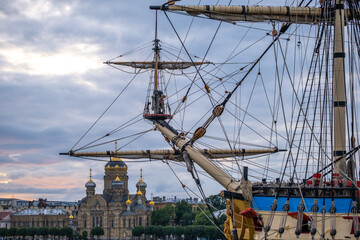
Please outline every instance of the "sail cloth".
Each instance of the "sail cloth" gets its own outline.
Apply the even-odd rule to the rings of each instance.
[[[186,6],[171,5],[167,6],[160,6],[159,9],[173,11],[185,11],[191,15],[204,15],[212,19],[227,21],[248,21],[252,22],[275,21],[304,24],[314,23],[318,23],[321,18],[321,8],[309,7],[299,7],[277,6],[212,6],[208,5],[202,6],[192,6],[188,5]],[[351,19],[350,9],[346,9],[345,11],[347,19]],[[150,8],[156,9],[155,6]]]
[[[182,159],[179,152],[177,152],[171,149],[160,149],[156,150],[140,150],[118,151],[90,152],[73,152],[68,154],[78,157],[109,157],[109,156],[122,158],[127,159],[143,159],[147,158],[163,160],[164,159],[179,161],[182,161]],[[203,154],[207,157],[211,159],[226,158],[236,156],[245,156],[275,153],[279,151],[284,151],[277,149],[232,149],[199,149],[199,152]]]
[[[196,65],[209,64],[209,62],[168,62],[164,61],[162,62],[158,62],[158,69],[167,69],[171,70],[182,69],[186,69],[192,66]],[[108,64],[112,64],[126,66],[139,69],[154,69],[156,64],[154,61],[150,62],[111,62],[109,61],[105,63]]]

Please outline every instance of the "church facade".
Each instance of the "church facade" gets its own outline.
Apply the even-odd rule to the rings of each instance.
[[[92,178],[90,169],[90,178],[85,185],[86,189],[86,196],[79,203],[77,212],[74,217],[77,229],[80,233],[85,230],[90,235],[91,229],[97,226],[103,227],[104,232],[102,239],[130,239],[132,236],[132,228],[136,226],[146,226],[150,225],[150,218],[154,203],[153,201],[148,202],[146,198],[146,189],[147,185],[142,178],[142,173],[140,173],[140,180],[136,183],[137,193],[133,194],[129,193],[128,183],[127,166],[120,158],[113,158],[105,165],[104,186],[103,194],[95,194],[96,185]]]

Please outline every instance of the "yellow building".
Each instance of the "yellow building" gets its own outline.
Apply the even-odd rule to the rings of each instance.
[[[146,226],[150,225],[150,218],[153,207],[153,203],[147,203],[146,195],[146,184],[142,178],[142,172],[140,175],[140,179],[136,185],[137,189],[137,194],[129,194],[128,185],[127,165],[120,158],[113,158],[105,165],[104,186],[103,194],[95,194],[96,185],[92,178],[90,169],[90,178],[85,185],[86,189],[86,196],[80,201],[77,212],[74,218],[74,223],[80,233],[85,230],[90,234],[92,228],[99,226],[104,229],[104,235],[100,237],[103,239],[130,239],[132,235],[132,228],[136,226]]]
[[[37,208],[30,208],[11,214],[11,227],[20,228],[26,228],[33,227],[37,228],[42,227],[54,227],[61,228],[69,225],[69,213],[62,209]]]

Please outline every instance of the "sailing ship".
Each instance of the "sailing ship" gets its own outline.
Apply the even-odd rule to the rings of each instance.
[[[223,187],[222,195],[227,203],[227,218],[223,235],[226,239],[355,239],[360,238],[359,219],[359,174],[357,166],[359,159],[359,138],[358,101],[360,41],[360,3],[352,0],[296,1],[284,1],[282,5],[259,6],[265,2],[260,1],[254,5],[237,5],[231,1],[226,5],[182,5],[174,1],[170,1],[160,6],[151,6],[150,9],[164,13],[180,44],[177,53],[171,54],[161,44],[156,26],[152,61],[106,61],[109,66],[135,68],[135,75],[141,72],[149,72],[150,81],[143,112],[136,116],[144,119],[147,126],[152,125],[160,140],[170,146],[164,149],[132,150],[85,151],[113,133],[104,136],[88,144],[63,154],[75,157],[93,158],[151,159],[182,164],[191,175],[201,190],[198,167],[203,170]],[[215,30],[207,49],[200,61],[193,61],[196,57],[189,52],[186,37],[181,37],[168,14],[179,12],[182,18],[200,19],[215,23]],[[213,45],[221,25],[226,25],[238,38],[232,51],[219,63],[206,60],[208,52]],[[161,61],[162,53],[168,53],[175,61]],[[222,38],[222,45],[217,46],[225,56],[227,44]],[[135,122],[134,118],[124,123],[121,129]],[[254,41],[254,33],[260,33],[260,37]],[[236,35],[240,28],[242,35]]]

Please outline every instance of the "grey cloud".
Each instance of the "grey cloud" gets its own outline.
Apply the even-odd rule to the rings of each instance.
[[[3,188],[0,190],[4,193],[22,193],[41,194],[66,194],[70,192],[74,192],[81,191],[81,189],[80,188],[76,189],[60,188],[61,189],[43,188],[35,188],[31,187],[29,188]]]
[[[58,156],[58,152],[66,152],[96,120],[127,83],[129,76],[106,66],[81,73],[58,75],[31,75],[24,71],[31,67],[12,62],[0,56],[0,66],[10,68],[12,72],[0,72],[0,137],[5,143],[8,138],[19,143],[10,142],[0,145],[0,151],[22,154],[15,159],[7,155],[0,157],[0,164],[9,174],[9,179],[16,180],[22,176],[43,176],[45,182],[47,177],[56,176],[75,170],[84,176],[83,182],[77,184],[84,186],[88,178],[88,169],[93,167],[97,188],[97,192],[101,191],[105,163],[72,158],[64,156]],[[6,1],[0,10],[9,16],[0,27],[1,36],[9,42],[0,43],[0,47],[19,47],[26,50],[26,53],[33,53],[49,56],[55,53],[60,53],[73,44],[83,43],[96,45],[98,48],[93,53],[98,60],[99,66],[104,61],[152,40],[154,36],[154,12],[148,9],[149,4],[162,4],[164,1],[107,1],[105,3],[94,0],[90,1],[51,1],[55,10],[64,8],[67,3],[73,8],[67,16],[52,16],[42,19],[28,19],[21,11],[21,1]],[[145,73],[131,85],[130,91],[125,92],[89,135],[80,143],[78,147],[97,137],[102,136],[134,115],[142,112],[149,75]],[[174,193],[179,191],[179,184],[166,165],[161,163],[129,164],[130,189],[135,190],[135,185],[139,178],[139,168],[144,168],[144,178],[148,185],[148,192]],[[58,200],[81,199],[85,193],[85,188],[57,189],[46,188],[42,189],[35,186],[0,185],[0,193],[57,194]],[[125,149],[169,147],[164,141],[156,141],[162,138],[158,132],[152,132],[145,135],[141,140],[128,145]],[[162,38],[178,43],[163,15],[159,14],[160,22],[159,33]],[[152,126],[144,121],[128,129],[134,133],[148,129]],[[128,135],[129,132],[123,131],[108,137],[112,139]],[[95,85],[95,88],[88,87],[80,81],[86,81]],[[109,150],[114,148],[113,143],[100,147]],[[186,185],[195,187],[191,178],[186,180]],[[14,167],[21,168],[20,172],[14,171]],[[185,29],[179,29],[183,35]],[[119,147],[125,142],[119,141]],[[171,14],[172,19],[178,18]]]

